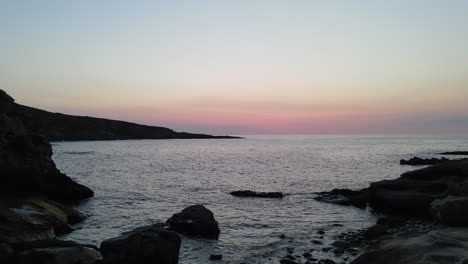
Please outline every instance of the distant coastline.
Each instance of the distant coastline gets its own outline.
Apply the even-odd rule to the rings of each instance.
[[[31,117],[35,127],[51,142],[62,141],[83,141],[106,140],[154,139],[238,139],[242,137],[224,135],[220,136],[182,132],[177,132],[169,128],[144,125],[116,120],[84,116],[78,116],[59,113],[54,113],[31,107],[19,105],[27,115]]]

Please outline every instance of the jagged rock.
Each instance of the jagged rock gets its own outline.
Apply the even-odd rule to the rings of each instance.
[[[175,214],[170,218],[166,222],[171,230],[190,236],[197,236],[212,239],[218,239],[220,231],[217,222],[214,217],[212,212],[202,205],[194,205],[186,208],[182,210],[182,212]]]
[[[100,250],[103,257],[103,264],[126,264],[130,263],[147,264],[152,264],[156,263],[161,264],[177,264],[178,262],[181,239],[176,233],[162,229],[159,225],[154,225],[145,227],[138,228],[130,232],[118,237],[106,240],[101,243]]]
[[[245,197],[249,197],[268,198],[282,198],[285,196],[280,192],[257,192],[249,190],[241,190],[239,191],[234,191],[230,193],[230,194],[234,196]]]
[[[468,197],[464,196],[465,197],[453,196],[449,196],[445,198],[438,200],[434,200],[431,205],[432,209],[431,212],[435,219],[440,223],[444,225],[451,226],[468,226]]]

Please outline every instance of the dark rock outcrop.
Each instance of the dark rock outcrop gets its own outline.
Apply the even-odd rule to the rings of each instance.
[[[371,183],[369,188],[358,191],[353,191],[345,189],[335,189],[330,192],[325,192],[319,193],[315,199],[320,201],[346,205],[353,205],[359,207],[363,207],[367,204],[374,210],[390,214],[426,217],[430,216],[430,204],[436,199],[441,199],[450,195],[460,196],[464,195],[468,195],[468,160],[460,160],[458,161],[448,161],[440,164],[417,170],[407,172],[403,174],[398,178],[393,180],[387,180]]]
[[[166,222],[171,230],[190,236],[196,236],[211,239],[218,239],[220,232],[217,221],[215,219],[212,212],[202,205],[194,205],[186,208],[182,210],[182,212],[175,214],[170,218]]]
[[[69,177],[61,173],[56,167],[52,159],[52,150],[50,145],[45,138],[40,133],[32,118],[24,111],[24,107],[17,104],[5,92],[0,90],[0,182],[0,193],[7,196],[30,195],[40,195],[59,202],[69,203],[73,203],[92,196],[93,192],[88,188],[71,180]]]
[[[436,199],[440,199],[450,195],[468,195],[468,160],[461,161],[451,161],[421,169],[403,173],[400,178],[393,180],[385,180],[370,184],[368,201],[372,208],[376,210],[389,213],[402,214],[421,216],[428,216],[431,202]]]
[[[434,200],[431,205],[431,212],[435,220],[439,223],[448,226],[468,226],[468,196],[449,196],[445,198],[438,200]]]
[[[405,159],[400,160],[400,164],[403,165],[413,165],[417,166],[422,165],[434,165],[439,164],[450,160],[448,159],[443,157],[439,159],[437,158],[431,158],[423,159],[418,157],[414,157],[408,160],[403,160]]]
[[[242,190],[238,191],[234,191],[230,193],[230,194],[234,196],[245,197],[249,197],[268,198],[282,198],[284,197],[283,193],[279,192],[257,192],[249,190]]]
[[[438,154],[445,155],[468,155],[468,151],[453,151],[451,152],[446,152],[440,153]]]
[[[43,128],[41,131],[49,141],[77,141],[100,140],[113,140],[136,139],[199,139],[222,138],[240,138],[229,136],[214,136],[202,134],[197,134],[182,132],[176,132],[168,128],[143,125],[122,121],[112,120],[101,118],[69,115],[58,113],[54,113],[26,106],[21,106],[25,113],[33,117],[36,121],[35,123],[36,127]]]
[[[130,232],[118,237],[106,240],[101,243],[100,250],[103,257],[103,264],[126,264],[130,263],[149,264],[159,263],[160,264],[177,264],[178,262],[181,239],[176,233],[162,229],[158,224],[153,226],[150,226],[138,228]]]
[[[321,192],[316,194],[319,195],[313,199],[323,202],[338,204],[343,205],[352,205],[361,208],[366,208],[368,201],[368,189],[364,189],[356,191],[347,189],[334,189],[329,192]]]
[[[43,240],[41,241],[15,243],[7,245],[8,249],[8,253],[0,253],[0,262],[6,264],[94,264],[102,259],[102,257],[95,246],[85,245],[69,241],[51,240]],[[4,243],[2,247],[6,247]]]
[[[13,99],[0,89],[0,241],[9,243],[54,238],[58,235],[72,231],[71,225],[83,220],[84,216],[74,209],[61,203],[71,204],[92,196],[93,192],[88,188],[75,182],[57,169],[52,159],[52,148],[35,124],[33,118],[26,113],[23,106],[16,104]]]

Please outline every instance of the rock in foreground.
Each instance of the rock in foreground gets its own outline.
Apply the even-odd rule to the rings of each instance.
[[[175,232],[164,230],[160,226],[150,226],[138,228],[130,232],[118,237],[106,240],[101,243],[100,250],[103,257],[103,264],[127,264],[131,263],[146,264],[177,264],[178,262],[181,239]]]
[[[196,236],[211,239],[218,239],[220,232],[217,221],[215,220],[212,212],[202,205],[194,205],[186,208],[182,210],[182,212],[174,214],[171,218],[168,219],[166,223],[168,224],[170,229],[183,234],[190,236]]]
[[[284,197],[283,193],[279,192],[257,192],[249,190],[242,190],[238,191],[234,191],[230,193],[230,194],[234,196],[245,197],[249,197],[268,198],[282,198]]]

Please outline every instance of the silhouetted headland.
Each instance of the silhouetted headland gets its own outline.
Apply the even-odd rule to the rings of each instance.
[[[232,139],[241,137],[229,136],[216,136],[204,134],[198,134],[183,132],[176,132],[169,128],[137,124],[128,122],[94,117],[69,115],[60,113],[54,113],[26,106],[21,106],[25,113],[32,117],[36,127],[40,129],[42,134],[46,136],[49,141],[78,141],[101,140],[116,140],[139,139]]]

